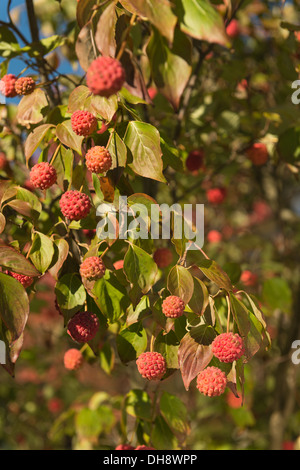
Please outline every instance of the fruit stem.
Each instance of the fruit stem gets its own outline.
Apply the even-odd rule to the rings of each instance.
[[[230,319],[231,309],[231,305],[229,295],[226,295],[227,305],[228,305],[227,322],[227,333],[229,333],[230,327]]]

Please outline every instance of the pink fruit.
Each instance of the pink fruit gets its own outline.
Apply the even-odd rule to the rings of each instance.
[[[112,160],[111,156],[109,152],[105,147],[99,146],[95,146],[90,148],[87,152],[85,156],[86,164],[87,168],[92,172],[98,174],[107,172],[111,168],[112,164]]]
[[[224,363],[231,363],[239,359],[245,352],[243,341],[241,337],[237,334],[230,333],[223,333],[217,336],[213,341],[211,345],[211,349],[215,357]]]
[[[158,267],[161,269],[168,267],[172,262],[173,260],[173,255],[172,251],[168,248],[158,248],[154,253],[153,258]]]
[[[87,311],[77,313],[74,317],[72,317],[68,324],[68,333],[73,339],[79,343],[85,343],[93,339],[97,333],[99,328],[99,322],[98,317],[94,314]]]
[[[185,303],[184,302],[180,297],[174,295],[170,296],[169,296],[165,299],[164,300],[162,304],[162,310],[165,316],[168,317],[173,318],[177,318],[183,315],[185,307]]]
[[[120,91],[122,87],[125,80],[125,71],[123,67],[119,61],[115,59],[110,57],[103,56],[99,57],[93,61],[88,69],[86,77],[87,86],[93,94],[108,97]]]
[[[36,84],[32,77],[21,77],[15,81],[15,91],[16,91],[18,95],[27,95],[31,94],[34,90],[36,86]]]
[[[34,279],[33,277],[9,271],[6,271],[5,273],[10,276],[14,278],[22,284],[24,288],[26,288],[30,286],[33,283]]]
[[[197,387],[200,393],[207,396],[212,397],[218,396],[224,393],[226,387],[227,381],[225,373],[218,368],[213,366],[208,367],[200,372],[197,377]]]
[[[128,444],[122,444],[118,445],[115,449],[116,450],[132,450],[136,449],[132,446]]]
[[[98,126],[97,122],[97,118],[91,113],[87,111],[79,110],[72,114],[71,119],[71,123],[72,129],[77,135],[82,136],[88,136],[92,134],[96,131]]]
[[[91,207],[91,203],[89,198],[86,194],[76,190],[71,190],[64,193],[61,198],[59,203],[62,213],[66,218],[70,220],[74,220],[78,221],[84,218],[89,214]]]
[[[77,370],[82,366],[83,362],[83,356],[81,352],[77,349],[74,348],[67,350],[64,356],[64,365],[66,369],[71,370]]]
[[[212,230],[208,232],[207,239],[209,243],[218,243],[222,241],[222,235],[219,231],[215,230]]]
[[[227,193],[226,188],[221,187],[217,187],[215,188],[211,188],[206,191],[206,195],[208,200],[210,203],[215,205],[222,204],[226,197]]]
[[[138,358],[136,362],[138,369],[139,373],[141,374],[143,378],[150,380],[159,380],[165,375],[166,371],[166,363],[164,358],[161,353],[155,352],[146,352],[141,354]]]
[[[246,154],[247,156],[255,166],[261,166],[265,164],[268,160],[269,156],[267,148],[265,144],[257,142],[258,143],[254,143],[251,147],[246,150]]]
[[[87,279],[90,280],[96,280],[101,278],[104,276],[106,268],[101,258],[97,256],[93,256],[86,258],[82,263],[80,267],[80,273],[82,277]]]
[[[254,273],[249,270],[244,270],[241,275],[240,280],[245,286],[255,286],[257,283],[258,278],[257,274]]]
[[[5,96],[9,98],[12,98],[18,95],[15,89],[15,85],[17,78],[15,75],[11,74],[6,74],[8,75],[4,75],[0,81],[0,92]]]
[[[203,168],[204,158],[204,151],[201,149],[197,150],[194,150],[189,153],[185,163],[186,163],[186,167],[190,172],[194,172],[199,170],[199,169]]]
[[[30,180],[33,186],[40,189],[44,190],[49,188],[56,183],[57,178],[57,174],[55,168],[47,162],[42,162],[33,166],[30,173]]]

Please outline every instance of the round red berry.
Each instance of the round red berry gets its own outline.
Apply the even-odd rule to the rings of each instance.
[[[99,328],[99,322],[98,317],[94,314],[87,311],[77,313],[69,322],[68,325],[68,333],[76,342],[81,343],[85,343],[93,339],[97,333]]]
[[[71,119],[72,130],[78,135],[81,136],[88,136],[92,134],[96,131],[98,126],[97,123],[98,122],[96,117],[91,113],[87,111],[79,110],[72,114]]]
[[[135,450],[155,450],[155,448],[146,446],[147,445],[140,445],[136,447]]]
[[[85,156],[87,168],[92,172],[98,174],[107,172],[111,168],[112,164],[112,160],[111,156],[109,152],[105,147],[99,146],[95,146],[90,148],[87,152]]]
[[[30,181],[34,187],[44,190],[49,188],[56,183],[57,179],[57,174],[55,168],[47,162],[42,162],[33,166],[30,173]]]
[[[169,296],[165,299],[164,300],[162,304],[162,310],[165,316],[168,317],[173,318],[177,318],[183,315],[185,307],[185,303],[184,302],[180,297],[174,295],[170,296]]]
[[[254,143],[251,147],[246,150],[246,154],[247,156],[255,166],[260,166],[265,164],[268,160],[269,156],[267,148],[265,144],[257,142],[258,143]]]
[[[241,337],[237,334],[230,333],[223,333],[217,336],[212,342],[211,347],[213,353],[215,357],[224,363],[230,363],[235,361],[239,359],[245,352],[243,341]]]
[[[32,77],[21,77],[15,81],[15,91],[16,91],[18,95],[27,95],[31,94],[34,90],[36,86],[36,84]]]
[[[203,168],[204,156],[204,152],[201,148],[201,150],[194,150],[189,153],[185,163],[186,163],[186,166],[187,170],[191,172],[195,172],[202,168]]]
[[[33,277],[9,271],[6,271],[6,274],[14,278],[22,284],[24,288],[26,288],[30,286],[33,282],[34,281]]]
[[[98,95],[105,97],[109,97],[114,94],[121,90],[125,80],[125,71],[123,67],[119,61],[115,59],[110,57],[103,56],[99,57],[93,61],[88,69],[86,77],[87,85],[90,90],[93,94]]]
[[[71,370],[77,370],[82,366],[83,362],[83,357],[82,353],[78,349],[72,348],[67,351],[64,355],[64,365],[66,369]]]
[[[84,218],[89,214],[91,207],[91,203],[89,198],[86,194],[76,190],[70,190],[63,194],[59,202],[62,213],[66,218],[70,220],[74,220],[78,221]]]
[[[106,268],[101,258],[96,256],[92,256],[85,259],[82,263],[80,267],[80,273],[82,277],[87,279],[90,280],[96,280],[101,278],[104,276]]]
[[[224,199],[225,200],[227,193],[226,188],[221,187],[217,187],[215,188],[211,188],[207,190],[206,195],[209,202],[216,205],[223,203]]]
[[[118,445],[115,449],[116,450],[132,450],[136,449],[132,446],[128,444],[122,444]]]
[[[173,260],[173,255],[172,251],[168,248],[158,248],[154,253],[153,258],[158,267],[161,269],[168,267],[172,262]]]
[[[218,368],[213,366],[208,367],[199,373],[197,377],[197,387],[200,393],[210,397],[218,396],[223,394],[226,387],[227,381],[225,373]]]
[[[254,273],[249,270],[244,270],[241,275],[240,280],[245,286],[255,286],[257,283],[258,278],[257,274]]]
[[[9,98],[12,98],[18,95],[15,89],[15,83],[17,79],[17,77],[13,74],[6,74],[8,75],[4,75],[0,81],[0,92],[5,96]]]
[[[164,358],[161,353],[155,352],[146,352],[141,354],[138,358],[136,362],[138,369],[139,373],[141,374],[143,378],[150,380],[159,380],[165,375],[166,371],[166,362]]]
[[[6,156],[4,152],[0,152],[0,171],[4,169],[6,167],[7,163],[7,161]]]
[[[207,239],[209,243],[218,243],[222,241],[222,235],[219,231],[215,230],[211,230],[207,235]]]

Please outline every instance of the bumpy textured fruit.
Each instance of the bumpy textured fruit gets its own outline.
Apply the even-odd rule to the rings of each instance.
[[[25,289],[26,288],[29,287],[33,282],[34,281],[33,277],[9,271],[6,271],[6,274],[11,276],[21,283]]]
[[[93,94],[108,97],[120,91],[122,87],[125,80],[125,71],[120,62],[116,59],[109,57],[103,56],[99,57],[93,61],[88,69],[86,77],[87,86]]]
[[[168,317],[173,318],[177,318],[183,315],[185,307],[185,303],[184,302],[180,297],[174,295],[170,296],[169,296],[165,299],[164,300],[162,304],[162,310],[165,316]]]
[[[105,147],[99,146],[95,146],[90,148],[87,152],[85,156],[87,168],[92,172],[98,174],[107,172],[111,168],[112,164],[112,160],[111,156],[109,152]]]
[[[128,444],[122,444],[118,445],[115,449],[116,450],[132,450],[136,449],[132,446]]]
[[[97,129],[97,118],[91,113],[87,111],[79,110],[75,112],[74,112],[71,117],[71,123],[72,129],[77,135],[82,136],[88,136],[94,133]]]
[[[197,387],[200,393],[210,397],[221,396],[224,392],[226,387],[227,381],[225,373],[218,368],[213,366],[208,367],[199,373],[197,377]]]
[[[224,363],[230,363],[235,361],[239,359],[245,352],[243,341],[241,337],[237,334],[230,333],[223,333],[217,336],[212,342],[211,347],[212,352],[217,359]]]
[[[257,274],[254,273],[249,270],[244,270],[241,275],[240,280],[245,286],[255,286],[257,283],[258,278]]]
[[[141,354],[138,358],[136,362],[138,369],[139,373],[141,374],[143,378],[150,380],[159,380],[165,375],[166,371],[166,363],[164,358],[161,353],[155,352],[146,352]]]
[[[267,148],[265,144],[263,143],[258,142],[256,143],[255,143],[249,148],[246,151],[247,156],[255,166],[260,166],[265,164],[268,160],[269,156]]]
[[[161,269],[168,267],[172,262],[173,260],[173,255],[172,251],[168,248],[158,248],[154,253],[153,258],[158,267]]]
[[[30,173],[30,180],[34,187],[44,190],[49,188],[56,183],[57,178],[57,174],[55,168],[47,162],[42,162],[33,166]]]
[[[66,369],[71,370],[77,370],[82,366],[84,359],[82,353],[77,349],[73,348],[66,351],[66,352],[64,356],[64,365]]]
[[[211,188],[207,190],[206,194],[208,201],[212,204],[217,204],[215,205],[222,204],[226,197],[227,191],[226,192],[226,188],[221,187],[218,187],[216,188]]]
[[[185,163],[186,163],[186,167],[190,172],[194,172],[197,171],[203,167],[204,158],[204,154],[203,150],[199,149],[201,150],[194,150],[189,153]]]
[[[68,333],[73,339],[79,343],[86,343],[94,338],[98,331],[99,325],[99,321],[97,316],[91,312],[84,311],[78,313],[69,321],[68,326]]]
[[[18,95],[15,89],[15,85],[17,78],[14,74],[6,74],[8,75],[4,75],[0,81],[0,92],[5,96],[9,98],[12,98]]]
[[[219,231],[215,230],[210,230],[207,235],[207,239],[209,243],[220,243],[218,242],[222,241],[222,235]]]
[[[80,267],[80,272],[81,276],[89,280],[96,280],[101,278],[104,276],[106,268],[101,258],[96,256],[92,256],[87,258],[82,262],[82,263]]]
[[[0,171],[4,169],[6,167],[7,161],[6,156],[4,152],[0,152]]]
[[[27,95],[31,94],[34,90],[36,86],[36,84],[32,77],[21,77],[15,81],[15,91],[16,91],[18,95]]]
[[[136,447],[135,450],[155,450],[155,448],[146,446],[144,445],[140,445]]]
[[[59,202],[62,213],[66,218],[70,220],[74,220],[78,221],[84,218],[89,214],[91,207],[91,203],[89,198],[87,195],[76,190],[70,190],[63,194]]]

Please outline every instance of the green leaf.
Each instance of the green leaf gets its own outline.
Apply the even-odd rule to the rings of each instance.
[[[107,270],[103,278],[97,280],[94,286],[93,291],[95,297],[95,301],[103,314],[112,323],[116,321],[124,314],[125,314],[127,309],[130,304],[130,300],[127,294],[125,287],[119,282],[117,278],[114,274]]]
[[[231,293],[230,294],[230,299],[231,309],[240,334],[242,337],[246,337],[250,329],[250,323],[248,311],[244,304],[240,301]]]
[[[42,233],[36,232],[34,236],[33,242],[30,251],[30,258],[35,266],[40,272],[44,274],[47,270],[51,264],[55,251],[54,245],[52,240],[48,237]]]
[[[151,255],[150,255],[140,247],[130,244],[124,259],[124,270],[127,278],[129,282],[136,286],[138,285],[143,293],[146,294],[154,284],[156,281],[158,269],[156,264],[153,259]]]
[[[180,23],[180,27],[182,31],[196,39],[204,40],[211,43],[217,43],[227,47],[229,43],[225,30],[223,19],[217,10],[212,6],[208,0],[175,0],[176,8],[176,12]]]
[[[139,15],[144,18],[146,18],[159,30],[161,34],[165,36],[171,44],[173,40],[174,29],[177,22],[177,18],[173,13],[171,7],[173,3],[168,0],[121,0],[120,3],[127,9],[131,12]]]
[[[216,262],[212,260],[206,259],[196,260],[196,264],[206,277],[213,282],[219,287],[224,289],[231,292],[233,288],[230,280],[228,276]]]
[[[25,188],[17,187],[16,195],[14,196],[17,198],[12,200],[6,203],[8,205],[19,213],[28,218],[36,222],[39,218],[42,207],[41,203],[35,194]]]
[[[125,364],[129,362],[137,359],[139,355],[145,351],[147,347],[147,336],[146,332],[143,327],[141,321],[131,325],[127,328],[121,331],[118,335],[116,339],[117,348],[121,361]]]
[[[161,396],[160,401],[160,411],[163,417],[167,423],[174,433],[188,434],[189,430],[188,420],[187,409],[183,402],[176,396],[164,391]]]
[[[194,289],[194,284],[193,277],[187,269],[180,265],[176,265],[170,270],[167,281],[167,287],[171,294],[180,297],[187,305],[192,297]]]
[[[152,76],[157,88],[167,99],[171,103],[176,111],[179,107],[181,96],[185,89],[192,72],[191,61],[192,46],[189,38],[178,29],[176,29],[172,48],[170,48],[165,38],[158,33],[158,31],[154,30],[146,49],[149,58]]]
[[[120,167],[124,167],[126,166],[127,156],[127,150],[126,146],[123,141],[120,137],[116,132],[113,132],[113,135],[108,147],[108,151],[109,151],[112,158],[112,164],[111,169],[117,168]]]
[[[55,126],[51,124],[42,124],[34,129],[28,136],[25,142],[24,150],[26,159],[27,162],[32,155],[39,146],[45,136],[50,128]]]
[[[150,398],[146,391],[133,389],[126,396],[125,405],[127,413],[131,416],[145,420],[150,421],[152,417],[152,403]]]
[[[133,158],[133,162],[129,164],[130,168],[138,175],[157,180],[161,182],[165,182],[164,176],[162,173],[163,166],[162,159],[162,154],[160,146],[160,138],[158,130],[153,126],[149,124],[137,121],[131,121],[128,125],[124,139],[125,143],[130,150]]]
[[[205,285],[201,280],[197,278],[193,278],[194,286],[193,292],[192,296],[189,301],[188,304],[192,311],[198,315],[202,315],[204,312],[209,303],[209,293]]]
[[[268,279],[264,282],[262,290],[262,294],[263,302],[267,304],[272,310],[279,309],[283,311],[289,312],[291,307],[292,301],[292,292],[287,281],[285,279],[279,278],[273,277],[275,278]]]
[[[175,333],[171,330],[166,335],[163,330],[158,334],[155,340],[154,347],[154,351],[161,353],[164,357],[166,361],[167,367],[169,369],[179,369],[178,360],[178,356],[179,342],[177,337]]]
[[[69,147],[74,150],[80,155],[82,155],[82,143],[84,138],[83,136],[79,136],[74,133],[72,129],[71,120],[67,120],[62,123],[58,124],[56,128],[56,135],[60,142],[68,147]]]
[[[45,92],[40,88],[36,88],[32,93],[22,98],[18,105],[17,114],[17,119],[19,123],[24,126],[31,124],[36,124],[40,122],[44,118],[44,114],[45,110],[48,106],[48,101]]]
[[[156,449],[161,450],[168,449],[172,450],[177,448],[178,444],[177,440],[175,436],[166,422],[160,414],[155,419],[151,434],[151,441]]]
[[[0,317],[11,334],[11,340],[14,341],[20,337],[24,330],[29,313],[29,300],[26,291],[20,282],[8,275],[0,273]]]
[[[55,288],[55,292],[59,306],[64,316],[65,320],[69,319],[76,313],[81,309],[85,302],[86,298],[86,292],[84,287],[79,276],[75,273],[69,273],[62,276],[56,284]]]

